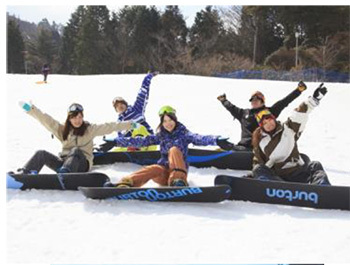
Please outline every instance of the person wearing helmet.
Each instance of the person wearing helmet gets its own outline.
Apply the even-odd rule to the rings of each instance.
[[[227,138],[223,138],[216,136],[204,136],[192,133],[181,123],[177,120],[176,112],[174,108],[170,106],[164,106],[159,110],[160,123],[157,129],[157,133],[154,135],[133,138],[129,137],[118,137],[111,141],[114,145],[124,147],[131,146],[135,146],[139,147],[153,145],[160,145],[160,149],[161,157],[155,165],[149,165],[130,175],[121,179],[117,184],[108,183],[104,186],[129,187],[139,187],[145,184],[151,179],[157,183],[164,186],[188,186],[187,178],[188,168],[189,167],[187,159],[188,151],[188,146],[190,143],[203,146],[214,145],[227,141]]]
[[[297,142],[304,129],[310,112],[318,105],[320,101],[327,92],[327,88],[322,83],[315,91],[312,96],[303,102],[299,107],[295,109],[290,117],[283,124],[276,120],[275,116],[270,110],[266,109],[259,111],[256,115],[256,119],[259,126],[254,132],[252,137],[253,151],[254,156],[253,163],[252,177],[256,179],[307,183],[321,185],[330,185],[327,175],[323,168],[321,163],[317,161],[311,161],[306,155],[302,156],[299,152]]]
[[[144,115],[146,106],[148,101],[150,89],[150,84],[153,77],[160,73],[156,71],[154,71],[147,74],[143,81],[135,102],[133,105],[129,105],[125,99],[119,96],[114,98],[112,102],[113,106],[115,110],[118,114],[118,122],[132,120],[140,124],[140,126],[132,131],[122,132],[118,132],[118,137],[127,137],[144,136],[149,134],[153,135],[154,133],[151,127],[147,122]],[[101,145],[97,150],[102,152],[106,152],[113,148],[114,145],[109,144],[111,143],[106,142]]]
[[[277,118],[283,110],[285,108],[304,91],[307,87],[304,82],[300,81],[297,88],[284,98],[280,100],[270,107],[265,107],[265,96],[259,91],[254,92],[251,96],[249,100],[251,104],[251,109],[243,109],[236,106],[226,99],[226,95],[224,94],[217,97],[217,98],[230,113],[236,119],[240,122],[241,126],[241,139],[237,145],[230,143],[224,146],[219,146],[223,149],[228,150],[252,150],[252,144],[251,142],[252,138],[252,134],[257,127],[258,129],[258,123],[256,122],[255,115],[263,109],[267,109]]]
[[[61,142],[62,146],[62,150],[58,157],[44,150],[37,151],[31,159],[21,168],[18,171],[25,174],[30,173],[39,173],[44,165],[59,173],[78,172],[85,172],[90,170],[93,164],[93,139],[97,136],[101,136],[105,134],[109,134],[115,131],[130,130],[137,125],[131,121],[123,122],[113,122],[101,124],[91,124],[84,120],[83,106],[75,102],[69,106],[66,119],[63,124],[57,121],[49,115],[43,112],[33,104],[20,101],[19,104],[28,114],[37,120]]]

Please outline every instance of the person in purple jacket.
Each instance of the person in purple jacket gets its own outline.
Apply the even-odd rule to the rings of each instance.
[[[188,147],[190,143],[203,146],[214,145],[227,141],[228,138],[223,138],[216,136],[204,136],[192,133],[181,123],[177,119],[175,109],[170,106],[164,106],[159,110],[160,122],[156,134],[143,137],[138,137],[134,138],[128,137],[118,137],[112,141],[114,145],[123,147],[134,146],[140,147],[152,145],[160,145],[160,149],[161,157],[156,164],[145,167],[121,179],[121,181],[115,184],[109,182],[104,186],[127,187],[139,187],[151,180],[163,186],[188,186],[187,177],[188,169],[189,165],[187,161]]]
[[[118,114],[118,122],[127,121],[131,120],[141,125],[137,131],[117,132],[119,137],[133,137],[136,135],[138,136],[153,135],[154,133],[151,127],[147,122],[144,115],[145,111],[148,101],[150,90],[150,84],[153,77],[160,73],[157,71],[151,70],[146,76],[143,81],[140,89],[137,96],[136,100],[133,105],[129,105],[125,99],[119,96],[114,98],[112,103],[115,110]],[[106,142],[102,144],[96,149],[101,152],[107,152],[115,146],[110,142]]]

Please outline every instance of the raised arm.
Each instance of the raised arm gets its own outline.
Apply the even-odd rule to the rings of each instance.
[[[140,112],[143,113],[145,108],[147,104],[148,99],[150,90],[150,86],[151,80],[155,74],[151,73],[149,73],[144,79],[142,83],[142,85],[139,91],[135,102],[133,106],[136,109]]]
[[[319,102],[327,92],[327,88],[323,87],[323,83],[315,90],[314,94],[302,103],[301,103],[299,107],[294,110],[292,114],[288,119],[285,124],[296,133],[296,139],[298,139],[303,131],[307,122],[310,113],[315,107],[319,105]]]
[[[231,102],[226,99],[226,95],[224,94],[219,96],[218,95],[218,99],[226,109],[230,112],[233,117],[239,120],[242,118],[243,113],[243,109],[239,108],[231,103]]]
[[[283,110],[285,108],[293,101],[299,96],[300,96],[303,91],[306,90],[307,86],[301,81],[298,83],[298,87],[285,97],[282,99],[276,102],[270,109],[271,113],[277,118]]]
[[[28,104],[29,103],[20,102],[20,106],[21,105],[23,109],[25,109],[28,114],[37,120],[50,132],[58,139],[61,141],[63,140],[62,131],[63,133],[63,125],[53,118],[50,115],[43,112],[38,108],[34,105]],[[24,107],[27,106],[27,109]]]

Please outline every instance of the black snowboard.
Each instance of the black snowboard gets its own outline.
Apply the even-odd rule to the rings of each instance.
[[[212,150],[194,149],[190,148],[188,154],[187,160],[191,166],[202,168],[205,167],[215,167],[221,169],[251,170],[252,164],[252,151],[220,151]],[[144,165],[156,164],[159,158],[160,159],[160,151],[126,151],[124,152],[114,152],[100,153],[98,152],[94,153],[94,165],[98,165],[111,164],[117,162],[129,162]]]
[[[98,187],[89,188],[87,187],[79,187],[79,189],[87,198],[96,199],[107,199],[128,200],[132,200],[161,201],[184,202],[219,202],[228,199],[230,196],[231,190],[228,185],[217,185],[219,186],[199,187],[172,187],[150,188],[130,188]]]
[[[35,175],[27,174],[11,174],[7,173],[7,189],[19,189],[23,190],[28,189],[45,189],[68,190],[77,190],[79,186],[94,187],[102,186],[107,181],[109,181],[109,177],[103,173],[93,172],[89,172],[85,173],[78,173],[54,174],[39,174]]]
[[[333,209],[350,210],[350,187],[344,186],[325,186],[306,184],[285,182],[269,181],[250,179],[224,175],[218,175],[215,179],[215,185],[221,185],[223,184],[230,185],[232,192],[230,198],[232,200],[239,200],[264,203],[289,205],[325,209]]]

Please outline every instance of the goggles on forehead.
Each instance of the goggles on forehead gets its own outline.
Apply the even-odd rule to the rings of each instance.
[[[275,119],[274,115],[267,109],[265,109],[259,112],[255,115],[256,120],[260,127],[262,125],[262,121],[266,118],[271,118]]]
[[[170,114],[176,114],[176,110],[170,106],[163,106],[159,111],[158,113],[160,117],[161,116],[162,116],[167,113]]]
[[[264,103],[265,102],[265,98],[263,94],[259,91],[257,91],[253,93],[249,101],[252,102],[250,101],[256,100],[260,100]]]
[[[73,104],[69,106],[68,111],[69,112],[82,112],[84,111],[83,106],[77,103],[73,103]]]

